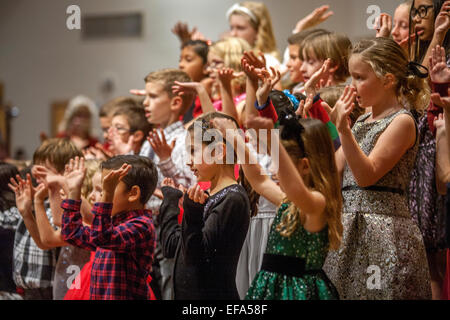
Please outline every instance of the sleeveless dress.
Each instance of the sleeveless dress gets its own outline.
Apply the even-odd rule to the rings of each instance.
[[[245,300],[323,300],[338,299],[337,291],[322,270],[322,266],[327,255],[329,245],[328,238],[328,227],[317,233],[311,233],[307,231],[300,224],[290,237],[283,237],[276,229],[288,207],[290,203],[286,202],[281,205],[271,227],[266,251],[261,269],[256,275],[248,292]],[[283,269],[290,265],[292,267],[282,272],[275,270],[278,266],[273,266],[274,259],[279,264],[277,269]],[[267,256],[274,257],[269,265],[265,263]],[[299,262],[304,261],[304,266]],[[301,270],[303,266],[303,273]]]
[[[343,211],[342,215],[344,231],[340,249],[334,252],[330,252],[324,266],[324,270],[338,290],[341,299],[431,299],[430,276],[423,239],[419,229],[412,219],[408,208],[407,193],[410,174],[415,162],[418,146],[417,138],[414,146],[407,151],[393,169],[372,186],[365,188],[358,187],[350,168],[346,164],[343,180]],[[395,117],[401,114],[413,115],[403,109],[382,119],[369,123],[364,122],[372,113],[365,114],[358,119],[352,130],[356,140],[366,156],[372,151],[378,139]]]

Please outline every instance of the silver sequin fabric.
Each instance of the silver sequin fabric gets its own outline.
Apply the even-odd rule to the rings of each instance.
[[[400,189],[406,193],[401,194],[385,190],[377,191],[360,189],[343,191],[343,205],[342,220],[344,228],[343,238],[340,249],[336,251],[330,251],[324,266],[324,270],[338,290],[341,299],[377,299],[381,300],[406,299],[431,299],[430,277],[422,235],[419,229],[412,219],[408,207],[406,191],[418,148],[418,140],[415,145],[407,151],[395,167],[377,182],[374,186]],[[359,145],[365,154],[369,155],[373,149],[378,139],[395,117],[401,114],[411,114],[405,110],[401,110],[391,115],[374,122],[364,123],[371,113],[361,116],[352,130]],[[357,185],[350,168],[346,166],[343,179],[343,188]]]

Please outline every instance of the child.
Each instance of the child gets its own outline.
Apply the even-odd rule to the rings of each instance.
[[[303,75],[300,70],[303,62],[301,58],[301,54],[302,50],[301,46],[305,38],[313,34],[317,35],[319,34],[326,33],[326,31],[321,29],[313,29],[311,30],[307,30],[301,31],[290,36],[288,40],[289,59],[286,65],[289,71],[290,80],[294,86],[292,89],[292,93],[301,92],[303,91],[304,80]]]
[[[174,282],[178,299],[186,299],[190,295],[195,299],[230,299],[234,300],[239,299],[235,281],[238,258],[246,235],[250,217],[249,210],[249,201],[244,188],[236,183],[234,163],[226,164],[225,160],[229,146],[217,137],[221,137],[220,133],[211,126],[211,119],[225,118],[234,120],[230,117],[219,113],[207,113],[196,119],[188,129],[190,134],[187,140],[187,148],[191,155],[189,166],[196,176],[198,181],[212,182],[208,196],[198,186],[192,187],[185,193],[183,205],[184,210],[181,233],[178,228],[178,237],[177,262],[174,273]],[[183,194],[174,188],[165,189],[165,195],[171,199],[172,206],[166,214],[173,217],[177,210],[176,204]],[[207,144],[203,138],[206,132],[215,134],[211,142]],[[218,161],[208,161],[208,153]],[[197,131],[202,135],[197,137]]]
[[[412,217],[418,225],[424,240],[431,277],[433,299],[439,299],[442,282],[443,265],[441,261],[444,255],[445,241],[445,197],[439,194],[436,187],[436,130],[433,119],[443,112],[441,106],[430,102],[428,107],[423,114],[414,114],[418,123],[419,147],[409,186],[409,205]],[[447,16],[450,9],[450,2],[441,0],[415,0],[409,14],[411,15],[410,34],[414,31],[418,36],[418,40],[411,48],[410,56],[416,62],[428,67],[433,50],[438,44],[444,48],[444,64],[448,61],[447,56],[450,44],[449,39],[450,17]],[[433,90],[434,85],[430,84]]]
[[[20,195],[16,193],[16,199],[17,207],[22,216],[17,228],[14,243],[14,271],[13,275],[16,285],[24,290],[24,299],[52,299],[52,288],[57,257],[57,251],[51,246],[45,245],[41,240],[38,227],[37,229],[36,219],[33,214],[32,195],[34,187],[32,185],[31,176],[29,173],[25,182],[22,178],[18,177],[19,185],[16,181],[12,181],[15,193],[21,190]],[[70,158],[83,155],[73,142],[66,139],[48,139],[36,150],[33,156],[33,163],[37,165],[42,165],[54,173],[61,175],[64,171],[65,164],[68,163]],[[60,207],[61,199],[59,188],[54,188],[50,185],[48,198],[51,205],[45,205],[45,212],[49,220],[52,227],[61,225],[61,219],[62,211]]]
[[[343,176],[342,189],[344,201],[343,210],[344,233],[341,248],[336,252],[330,252],[324,267],[325,271],[337,288],[341,299],[431,299],[430,278],[423,241],[419,229],[411,219],[406,196],[409,176],[417,153],[418,139],[414,118],[406,108],[413,110],[422,110],[430,97],[426,82],[417,75],[413,64],[409,63],[402,48],[390,38],[377,38],[372,40],[362,40],[354,47],[349,64],[352,80],[352,87],[347,87],[335,107],[338,113],[337,120],[337,127],[342,146],[336,153],[336,160],[339,172]],[[351,130],[348,117],[353,108],[353,102],[355,98],[362,108],[371,107],[372,112],[361,116]],[[371,277],[373,270],[378,270],[379,278]]]
[[[200,40],[190,40],[182,44],[182,50],[180,56],[179,69],[187,73],[187,74],[192,80],[192,81],[201,83],[209,94],[211,91],[212,80],[208,76],[207,67],[209,46],[207,42]],[[200,101],[197,96],[192,106],[191,106],[183,117],[183,123],[187,123],[202,114],[202,109]]]
[[[16,206],[14,193],[8,188],[8,184],[10,184],[10,179],[19,174],[18,170],[14,165],[0,161],[0,250],[2,257],[0,260],[0,300],[21,299],[21,298],[16,292],[16,286],[14,283],[12,276],[13,272],[12,268],[13,264],[14,235],[20,220],[20,214]]]
[[[410,12],[410,34],[415,33],[418,40],[412,45],[410,47],[410,55],[413,60],[422,64],[426,67],[428,67],[432,49],[439,45],[445,48],[447,54],[450,44],[450,35],[448,31],[450,27],[450,17],[448,17],[448,12],[450,9],[450,1],[440,0],[413,0]]]
[[[194,99],[193,95],[176,96],[172,91],[175,82],[187,82],[192,81],[185,72],[175,69],[163,69],[149,74],[145,79],[145,86],[146,96],[144,102],[147,120],[151,124],[160,128],[150,132],[148,139],[143,145],[150,150],[145,156],[149,157],[156,164],[158,171],[158,182],[155,194],[151,197],[147,207],[157,215],[161,203],[162,195],[160,187],[164,177],[171,178],[178,184],[189,187],[195,182],[195,178],[187,165],[188,155],[184,145],[186,138],[186,131],[180,118],[191,105]],[[158,269],[161,273],[161,283],[162,299],[172,299],[173,291],[171,284],[171,273],[174,261],[163,258],[158,241],[156,249],[154,273],[152,277],[156,283],[159,276]],[[159,227],[156,223],[156,233],[159,234]]]
[[[112,117],[111,126],[108,132],[108,139],[110,142],[110,149],[114,155],[135,154],[144,154],[148,152],[148,149],[142,150],[146,138],[152,128],[151,124],[147,121],[144,108],[133,99],[129,98],[126,103],[122,102],[120,107],[117,108]]]
[[[99,111],[99,119],[102,132],[103,136],[103,145],[98,144],[93,148],[88,149],[98,158],[104,158],[104,155],[97,151],[100,151],[109,155],[110,142],[108,137],[108,133],[111,125],[112,118],[115,112],[119,108],[125,108],[129,106],[133,106],[137,105],[137,101],[133,98],[122,96],[123,97],[118,97],[111,100],[102,105]]]
[[[306,84],[310,78],[311,79],[316,72],[320,70],[327,59],[330,59],[330,64],[328,70],[320,78],[328,85],[334,85],[344,83],[349,76],[348,67],[348,61],[349,55],[352,45],[348,37],[342,34],[335,33],[315,34],[313,33],[304,39],[302,46],[301,58],[303,62],[300,70]],[[309,95],[308,89],[306,91],[307,95]]]
[[[280,64],[280,54],[277,48],[270,15],[268,10],[265,4],[261,2],[245,1],[247,2],[238,3],[234,4],[226,13],[230,28],[230,36],[242,38],[248,42],[252,48],[263,53],[264,53],[266,63],[265,67],[269,68],[272,67],[279,68]]]
[[[408,53],[408,44],[410,40],[410,30],[409,26],[410,16],[410,10],[413,0],[407,0],[399,5],[396,9],[394,13],[392,30],[391,31],[392,20],[391,16],[387,14],[383,13],[380,16],[376,26],[377,30],[376,37],[387,37],[392,36],[392,39],[397,43]],[[411,34],[411,40],[415,40],[415,34]]]
[[[102,163],[102,195],[101,202],[95,204],[93,208],[94,219],[91,227],[83,226],[80,213],[81,197],[81,187],[85,174],[84,159],[75,158],[68,165],[66,178],[69,192],[68,199],[63,201],[61,206],[64,210],[61,234],[64,240],[73,245],[97,252],[92,266],[90,290],[90,299],[96,300],[149,299],[151,292],[146,278],[150,272],[153,259],[155,243],[155,234],[150,211],[145,209],[145,205],[156,186],[157,174],[154,164],[148,158],[132,155],[114,157]]]
[[[59,184],[66,195],[68,191],[66,185],[65,177],[59,177],[49,172],[43,172],[42,167],[36,166],[35,176],[44,181],[37,188],[34,198],[34,204],[36,216],[36,223],[38,228],[41,241],[44,245],[52,248],[57,247],[61,247],[56,266],[53,290],[53,300],[62,300],[70,286],[69,278],[73,277],[73,270],[68,268],[74,265],[80,269],[89,261],[89,251],[69,245],[63,241],[60,229],[56,230],[53,229],[45,213],[45,209],[44,202],[51,184]],[[86,200],[81,208],[81,212],[84,224],[91,225],[93,218],[91,214],[91,210],[94,203],[88,199],[93,191],[93,180],[96,184],[100,179],[99,168],[100,162],[97,160],[86,160],[86,176],[84,180],[81,192],[82,198]]]
[[[260,166],[250,159],[242,167],[254,190],[278,206],[278,213],[272,225],[260,272],[255,276],[245,299],[287,299],[291,300],[318,299],[338,299],[336,291],[321,269],[329,248],[334,249],[338,247],[342,230],[340,219],[340,207],[339,182],[335,165],[332,143],[325,125],[317,120],[299,120],[289,116],[279,121],[282,128],[279,152],[278,174],[280,187],[268,177],[260,174]],[[256,118],[248,122],[249,128],[273,130],[272,119]],[[227,142],[232,144],[233,139],[237,139],[238,147],[244,147],[244,141],[237,133],[232,138],[227,135]],[[216,119],[215,125],[221,127],[222,132],[227,129],[233,129],[232,125]],[[278,146],[278,140],[275,134],[276,141],[268,141],[267,145]],[[245,157],[251,156],[247,148]]]
[[[205,87],[200,82],[186,83],[178,83],[174,88],[176,93],[181,93],[190,90],[195,90],[199,97],[202,107],[203,112],[213,112],[217,110],[225,113],[240,121],[239,112],[244,107],[245,93],[245,78],[241,73],[242,69],[241,64],[241,59],[245,52],[251,49],[250,45],[243,39],[235,37],[230,37],[215,43],[209,48],[207,69],[209,77],[214,81],[211,94],[215,101],[212,103]]]

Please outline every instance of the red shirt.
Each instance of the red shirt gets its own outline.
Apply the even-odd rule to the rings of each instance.
[[[147,280],[152,266],[155,244],[155,233],[150,210],[127,211],[111,217],[112,203],[96,203],[93,208],[94,219],[91,227],[83,226],[80,211],[81,201],[69,200],[64,200],[60,206],[64,209],[61,232],[63,240],[75,246],[96,252],[91,271],[90,300],[124,300],[139,299],[146,300],[151,298],[151,289]]]

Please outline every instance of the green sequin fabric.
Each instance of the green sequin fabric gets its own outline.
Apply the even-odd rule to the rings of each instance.
[[[250,288],[247,293],[246,300],[326,300],[338,298],[337,292],[333,285],[323,273],[306,274],[301,277],[293,277],[263,270],[260,270],[255,277]],[[283,237],[276,229],[290,203],[283,203],[280,207],[276,217],[272,225],[267,245],[266,253],[295,257],[305,259],[306,263],[305,267],[305,271],[321,269],[327,255],[329,245],[328,240],[328,232],[327,227],[317,233],[311,233],[307,231],[300,225],[290,237]]]

